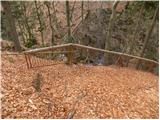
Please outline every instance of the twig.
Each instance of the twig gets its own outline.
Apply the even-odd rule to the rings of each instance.
[[[68,113],[67,119],[72,119],[73,118],[75,113],[76,113],[75,109],[74,111],[69,112],[69,115]]]
[[[73,103],[72,111],[68,113],[67,118],[68,119],[72,119],[74,116],[76,112],[76,106],[81,99],[87,95],[86,91],[85,94],[82,90],[81,95],[78,96],[74,104]]]

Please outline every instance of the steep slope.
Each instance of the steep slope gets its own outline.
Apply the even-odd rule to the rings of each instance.
[[[64,64],[60,64],[52,66],[42,67],[32,69],[28,70],[26,66],[25,60],[23,55],[2,55],[2,111],[2,118],[65,118],[69,117],[78,118],[158,118],[158,77],[150,73],[144,72],[126,68],[121,68],[114,66],[104,67],[106,66],[97,66],[83,65],[81,64],[69,66]],[[36,92],[33,86],[33,81],[36,77],[37,72],[42,75],[42,79],[41,92]]]

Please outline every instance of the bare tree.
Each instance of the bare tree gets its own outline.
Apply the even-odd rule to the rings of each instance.
[[[76,1],[74,1],[73,7],[72,7],[70,15],[70,21],[72,21],[74,11],[75,7],[75,5]]]
[[[23,25],[23,29],[26,29],[27,33],[24,32],[25,35],[27,39],[27,42],[30,43],[30,41],[32,45],[36,44],[37,42],[35,38],[34,37],[31,26],[29,25],[29,21],[28,17],[26,13],[26,7],[25,2],[22,2],[21,0],[20,5],[22,12],[22,16],[23,14],[22,18],[21,16],[23,24],[21,25]]]
[[[3,8],[4,11],[9,25],[7,26],[9,26],[9,30],[11,34],[11,38],[12,36],[14,43],[16,52],[17,51],[21,51],[21,48],[20,43],[18,37],[18,35],[16,29],[14,17],[12,15],[10,6],[10,2],[6,1],[3,1],[2,3],[1,1]]]
[[[131,46],[129,50],[128,54],[131,54],[133,50],[135,43],[135,38],[137,37],[138,33],[138,31],[142,17],[143,11],[144,11],[145,3],[146,2],[144,2],[141,7],[138,15],[138,18],[136,22],[135,29],[133,35],[133,37],[131,39]],[[127,66],[129,62],[129,58],[126,63]]]
[[[19,20],[18,19],[18,24],[22,38],[24,46],[25,44],[26,43],[24,34],[22,26]]]
[[[87,4],[88,2],[87,7],[87,11],[91,11],[90,10],[89,0],[88,0]]]
[[[54,30],[54,28],[52,22],[52,20],[53,22],[51,13],[50,8],[50,3],[47,1],[44,2],[46,6],[48,11],[48,15],[50,27],[52,32],[52,36],[51,41],[52,45],[55,45]]]
[[[71,33],[70,20],[70,14],[69,1],[66,1],[66,11],[67,25],[67,29],[68,37],[68,41],[69,43],[73,42],[71,38]]]
[[[36,0],[35,3],[36,11],[39,23],[40,27],[39,30],[41,34],[42,44],[44,47],[44,42],[43,29],[44,29],[43,26],[40,16],[41,16],[39,12],[39,10],[38,5]]]
[[[144,56],[145,50],[149,41],[149,39],[152,33],[154,26],[156,22],[157,14],[158,16],[159,6],[157,6],[157,7],[154,14],[150,27],[149,27],[147,32],[146,35],[142,49],[140,52],[139,56],[142,57]],[[137,63],[136,68],[138,68],[140,64],[141,61],[139,60]]]
[[[53,9],[53,14],[52,14],[54,22],[54,29],[55,31],[54,32],[59,34],[62,39],[63,36],[63,32],[61,32],[60,28],[59,30],[60,27],[58,22],[57,13],[56,7],[57,3],[56,5],[55,1],[52,1],[52,8],[50,9]]]
[[[108,33],[106,29],[106,33],[107,33],[105,45],[105,50],[110,50],[110,43],[112,36],[112,31],[115,17],[116,10],[117,4],[118,6],[119,1],[116,1],[113,3],[112,12],[109,22],[108,31]],[[106,53],[104,55],[104,61],[105,65],[109,65],[110,62],[109,61],[110,57],[109,59],[109,55],[110,54]]]
[[[84,15],[84,2],[82,0],[81,5],[81,13],[82,19],[82,23],[83,25]]]

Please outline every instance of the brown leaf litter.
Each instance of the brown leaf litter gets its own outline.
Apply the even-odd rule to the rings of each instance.
[[[2,55],[2,98],[1,100],[2,104],[2,118],[45,118],[102,118],[158,118],[159,114],[158,107],[158,76],[151,73],[136,70],[127,68],[122,68],[114,66],[95,66],[79,64],[68,66],[70,65],[61,64],[50,66],[34,68],[34,69],[27,70],[25,59],[23,55],[14,56],[8,55]],[[37,93],[32,84],[32,83],[35,78],[37,73],[41,74],[43,78],[41,82],[41,91]]]

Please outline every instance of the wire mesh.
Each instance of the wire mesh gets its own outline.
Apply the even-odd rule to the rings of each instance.
[[[72,51],[68,51],[65,49],[57,49],[59,50],[55,50],[53,51],[51,50],[43,52],[38,52],[25,54],[27,62],[28,68],[32,68],[46,66],[61,64],[65,64],[66,63],[68,59],[67,58],[67,54],[68,54]]]
[[[104,65],[105,61],[104,60],[104,55],[106,52],[105,50],[95,48],[87,46],[75,44],[70,44],[72,45],[66,45],[64,48],[63,46],[60,48],[52,50],[44,50],[46,51],[41,50],[41,52],[33,52],[25,54],[26,56],[27,64],[28,68],[31,68],[45,66],[61,64],[68,63],[66,64],[70,64],[74,63],[74,64],[78,63],[82,63],[96,65]],[[107,54],[109,54],[110,57],[109,62],[110,60],[110,65],[114,65],[122,67],[130,67],[135,68],[137,69],[136,64],[140,59],[140,66],[141,67],[137,68],[143,70],[153,72],[159,67],[157,63],[152,61],[153,60],[147,60],[144,58],[139,58],[135,56],[128,55],[119,53],[112,51],[114,52],[107,51]],[[128,63],[128,58],[130,58]]]

